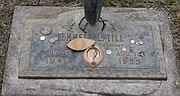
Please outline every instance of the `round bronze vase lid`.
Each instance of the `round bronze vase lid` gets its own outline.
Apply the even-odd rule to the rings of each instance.
[[[102,51],[98,45],[96,44],[93,45],[84,51],[83,57],[85,62],[90,66],[93,67],[95,67],[101,63],[104,57],[104,55]]]

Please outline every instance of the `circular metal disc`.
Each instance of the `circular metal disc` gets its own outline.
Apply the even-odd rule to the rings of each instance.
[[[140,42],[139,40],[139,44],[142,45],[145,43],[141,40]]]
[[[52,43],[54,43],[56,41],[55,38],[51,38],[49,41]]]
[[[122,51],[126,51],[128,50],[124,47],[123,46]]]
[[[133,44],[135,43],[135,40],[130,40],[130,43]]]
[[[40,39],[42,41],[44,41],[46,39],[45,36],[41,36]]]
[[[52,33],[52,29],[48,26],[44,26],[42,27],[40,32],[42,33],[40,34],[46,35],[50,35]]]
[[[113,54],[112,53],[112,51],[110,50],[106,50],[106,54],[109,55]]]

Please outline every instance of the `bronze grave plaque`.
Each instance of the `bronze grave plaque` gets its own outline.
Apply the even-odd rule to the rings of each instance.
[[[164,62],[163,55],[162,45],[160,35],[160,30],[157,22],[149,21],[139,21],[141,20],[134,21],[128,20],[129,17],[122,16],[115,13],[111,13],[107,10],[103,10],[102,14],[102,18],[106,20],[106,26],[102,33],[99,29],[95,32],[85,33],[79,29],[78,24],[83,16],[83,10],[75,10],[73,11],[65,12],[61,14],[55,18],[51,19],[28,19],[26,22],[24,31],[23,35],[23,39],[21,53],[21,58],[19,66],[19,78],[97,78],[116,79],[120,78],[135,79],[166,79],[166,74]],[[67,46],[68,43],[75,38],[85,38],[94,40],[99,47],[101,48],[104,55],[102,62],[95,67],[89,66],[83,59],[83,51],[80,52],[71,50]]]

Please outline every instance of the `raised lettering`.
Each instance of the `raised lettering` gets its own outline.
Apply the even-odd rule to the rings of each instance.
[[[140,64],[140,60],[138,59],[136,59],[136,64]]]
[[[130,59],[130,64],[134,64],[134,60],[132,59]]]
[[[46,64],[61,64],[66,63],[66,58],[54,57],[46,57],[45,60]]]
[[[63,32],[61,35],[61,40],[64,41],[66,40],[66,36]]]
[[[73,34],[73,39],[77,38],[77,34]]]
[[[115,33],[115,38],[116,42],[120,42],[118,39],[117,33],[116,35]]]
[[[120,35],[120,41],[123,42],[124,42],[123,37],[124,36]]]
[[[67,41],[71,41],[71,34],[67,34]]]
[[[110,34],[107,34],[107,38],[110,43]]]
[[[83,34],[79,34],[79,38],[83,38]]]
[[[100,36],[100,34],[98,34],[97,37],[98,37],[98,41],[104,41]]]
[[[127,59],[123,59],[123,64],[127,64]]]
[[[54,58],[50,58],[50,62],[52,65],[55,61],[55,59]]]

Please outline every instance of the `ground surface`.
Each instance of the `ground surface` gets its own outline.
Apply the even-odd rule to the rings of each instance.
[[[25,6],[78,6],[76,7],[82,6],[82,3],[80,2],[78,3],[74,2],[74,1],[68,4],[65,4],[63,0],[0,0],[0,42],[0,84],[2,83],[2,79],[5,61],[6,59],[6,53],[8,48],[8,44],[11,27],[12,18],[13,14],[14,6],[18,5]],[[176,59],[179,70],[179,74],[180,72],[180,1],[178,0],[104,0],[105,6],[120,7],[136,7],[150,8],[157,8],[155,9],[166,11],[169,16],[170,23],[172,32],[174,49],[175,49]],[[75,0],[77,1],[79,0]]]

